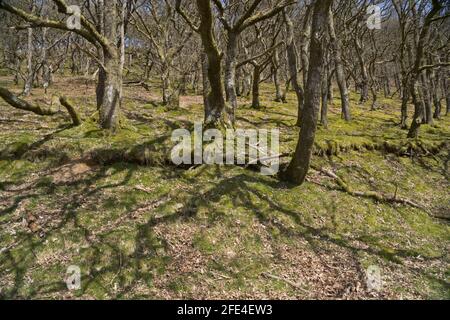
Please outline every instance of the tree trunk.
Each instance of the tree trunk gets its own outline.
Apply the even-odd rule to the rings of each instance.
[[[18,85],[20,80],[20,78],[21,62],[22,62],[20,57],[17,51],[15,53],[15,58],[14,56],[15,62],[14,60],[15,66],[14,83],[16,85]]]
[[[31,28],[28,28],[27,41],[27,73],[25,82],[24,86],[23,95],[26,97],[30,95],[33,87],[34,80],[33,57],[33,49],[34,51],[33,42],[33,28],[29,27]],[[31,3],[31,10],[32,14],[34,13],[35,9],[35,5],[34,0],[32,0]]]
[[[322,126],[327,129],[328,127],[328,89],[329,85],[328,82],[329,76],[328,74],[329,72],[327,67],[325,67],[325,70],[322,81],[322,89],[321,93],[322,95],[321,100],[322,98],[321,105],[321,114],[320,121]]]
[[[274,87],[275,85],[275,101],[278,102],[286,102],[286,96],[282,92],[280,80],[280,77],[279,54],[277,49],[276,48],[274,53],[273,60],[273,70],[272,68]]]
[[[309,67],[309,63],[308,52],[310,43],[311,31],[311,26],[310,22],[311,22],[312,11],[311,6],[308,6],[303,26],[303,31],[301,37],[301,44],[300,53],[303,72],[303,88],[306,88],[308,73]]]
[[[347,121],[351,120],[349,96],[348,88],[343,65],[342,58],[341,47],[341,43],[339,39],[336,35],[334,20],[333,14],[330,7],[329,20],[328,24],[329,26],[330,40],[331,40],[333,55],[335,63],[336,71],[336,76],[340,92],[341,97],[342,111],[343,118]]]
[[[97,111],[98,109],[99,111],[103,104],[103,99],[105,90],[106,82],[106,73],[103,67],[99,66],[99,68],[97,78],[96,93]]]
[[[402,89],[401,82],[400,78],[398,73],[396,72],[394,76],[396,90],[399,92],[401,92]]]
[[[206,110],[205,126],[215,127],[220,123],[224,123],[224,110],[226,113],[226,103],[224,93],[224,88],[221,75],[222,76],[221,55],[217,46],[214,34],[214,20],[210,1],[196,0],[197,8],[199,12],[201,19],[199,30],[203,46],[208,59],[208,76],[210,88],[210,91],[208,95],[208,110]]]
[[[45,91],[47,94],[47,90],[50,84],[50,77],[51,79],[50,73],[50,69],[48,64],[47,43],[47,34],[48,28],[43,28],[42,31],[42,54],[41,58],[42,64],[42,71],[43,87]]]
[[[420,96],[423,100],[425,109],[424,115],[423,124],[428,124],[432,125],[433,123],[433,117],[432,104],[430,92],[429,79],[429,73],[427,72],[422,72],[420,80],[420,86],[419,93],[420,91]]]
[[[0,97],[13,107],[21,110],[31,112],[38,115],[44,116],[48,116],[55,115],[57,112],[50,109],[46,107],[42,107],[38,105],[33,105],[30,103],[17,97],[11,92],[5,88],[0,87]]]
[[[363,49],[361,41],[355,37],[355,40],[356,50],[361,71],[361,80],[360,85],[361,91],[360,104],[363,104],[368,101],[369,97],[369,80],[366,62],[363,55]]]
[[[446,105],[446,115],[449,115],[450,113],[450,82],[447,77],[448,76],[444,76],[443,79],[443,91],[445,95]]]
[[[321,0],[315,2],[313,15],[310,52],[310,64],[308,74],[308,80],[306,88],[305,99],[304,114],[302,118],[301,131],[294,157],[286,171],[281,174],[281,178],[298,185],[304,184],[310,165],[317,126],[320,104],[323,65],[324,61],[324,52],[322,40],[323,33],[326,28],[328,16],[331,11],[332,0]]]
[[[377,110],[378,106],[378,99],[377,90],[374,85],[371,86],[372,100],[371,111],[373,111]]]
[[[423,100],[421,98],[420,99],[418,85],[419,87],[419,82],[416,78],[411,86],[410,90],[413,102],[415,107],[415,111],[412,124],[409,131],[408,136],[408,138],[417,138],[419,134],[419,130],[424,118],[424,112],[425,108]]]
[[[415,111],[413,121],[410,129],[408,134],[408,138],[417,138],[419,134],[419,130],[423,120],[424,116],[424,104],[422,100],[419,95],[419,79],[422,72],[420,68],[424,54],[425,45],[429,37],[430,29],[432,22],[433,24],[434,17],[442,8],[442,4],[437,0],[433,0],[432,3],[433,6],[431,10],[424,19],[424,23],[421,32],[420,32],[418,44],[416,50],[416,54],[414,66],[411,72],[412,76],[411,87],[411,93],[413,101],[415,107]]]
[[[294,39],[294,26],[292,21],[284,9],[284,18],[286,23],[287,35],[287,44],[286,42],[287,50],[287,56],[289,69],[290,79],[291,79],[288,83],[290,82],[295,92],[297,97],[298,109],[297,126],[300,126],[302,118],[304,102],[304,93],[302,87],[299,85],[298,80],[297,54]]]
[[[170,67],[169,62],[165,61],[164,60],[162,64],[161,77],[163,85],[162,87],[163,93],[163,104],[166,106],[171,109],[175,109],[179,108],[179,93],[177,89],[173,88],[170,72]]]
[[[441,117],[441,108],[442,110],[441,100],[439,96],[439,82],[440,84],[439,74],[437,73],[432,69],[431,71],[430,69],[430,75],[429,79],[430,83],[430,90],[433,102],[434,107],[434,111],[433,118],[436,119],[440,119]],[[432,59],[430,57],[430,63],[432,63]]]
[[[334,97],[333,80],[333,76],[334,72],[329,74],[328,83],[328,99],[333,105]]]
[[[203,98],[205,114],[205,123],[208,118],[209,114],[212,112],[209,103],[209,98],[208,100],[210,89],[208,75],[208,58],[205,52],[202,55],[202,86]]]
[[[409,82],[407,76],[404,76],[402,80],[402,86],[401,84],[402,90],[402,94],[401,115],[401,128],[403,129],[407,129],[408,127],[407,123],[408,115],[408,107],[410,96],[410,91],[408,83]]]
[[[117,35],[118,17],[116,1],[104,1],[104,34],[111,44],[109,47],[102,47],[103,66],[100,66],[99,79],[97,90],[97,98],[99,113],[99,124],[104,129],[115,131],[118,127],[118,118],[120,106],[122,87],[121,57],[117,45]]]
[[[385,86],[384,84],[385,92],[385,98],[387,98],[391,96],[391,89],[389,76],[385,74],[384,82]]]
[[[253,80],[252,91],[252,108],[258,109],[261,107],[260,102],[260,95],[259,91],[261,72],[261,66],[255,63],[254,66]]]
[[[120,65],[118,57],[116,56],[111,57],[109,53],[105,54],[104,62],[105,68],[103,81],[100,85],[102,88],[101,104],[99,110],[99,123],[102,128],[105,129],[114,131],[118,129],[118,117],[120,102],[120,94],[122,85],[122,81],[120,73]]]
[[[225,84],[226,96],[227,100],[230,104],[232,109],[230,114],[233,125],[235,121],[235,113],[238,105],[237,101],[236,84],[236,69],[237,47],[237,41],[239,35],[232,32],[228,32],[228,38],[226,55],[225,66]]]
[[[246,97],[247,97],[250,95],[251,89],[252,76],[250,72],[247,70],[247,66],[243,66],[242,69],[241,67],[242,73],[241,94],[240,92],[241,96]]]

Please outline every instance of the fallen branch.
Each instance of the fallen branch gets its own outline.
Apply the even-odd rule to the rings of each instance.
[[[366,192],[353,190],[345,181],[336,174],[329,170],[322,168],[317,168],[313,167],[313,169],[335,180],[340,187],[344,191],[353,196],[369,198],[380,202],[395,203],[406,205],[422,210],[428,213],[427,209],[422,205],[416,203],[409,199],[398,197],[397,194],[391,196],[387,196],[377,192],[369,191]]]
[[[0,97],[4,99],[9,105],[17,109],[28,111],[41,116],[52,116],[57,114],[60,112],[55,111],[48,107],[43,107],[39,105],[34,105],[22,99],[21,99],[5,88],[0,87]],[[71,118],[74,125],[78,126],[82,123],[77,113],[71,103],[64,97],[60,97],[60,104],[66,108]]]
[[[73,106],[68,99],[64,96],[59,98],[59,100],[62,106],[66,108],[72,120],[74,126],[78,126],[82,124],[82,122],[78,114]]]
[[[124,82],[124,85],[133,86],[131,85],[142,86],[146,91],[150,91],[150,86],[144,81],[138,80],[140,81],[134,81]]]
[[[15,108],[22,110],[27,111],[43,116],[51,116],[57,114],[57,112],[52,110],[49,108],[45,108],[38,105],[33,105],[24,100],[21,99],[8,90],[2,87],[0,87],[0,97],[4,99],[8,104]]]
[[[284,282],[288,284],[296,289],[303,291],[305,293],[310,293],[299,284],[292,281],[275,275],[265,272],[261,274],[268,278],[275,280]]]

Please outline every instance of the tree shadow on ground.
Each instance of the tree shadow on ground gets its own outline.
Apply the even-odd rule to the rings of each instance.
[[[136,168],[123,166],[116,169],[123,171],[124,177],[120,182],[99,186],[99,181],[107,175],[107,167],[101,168],[90,177],[74,182],[72,187],[77,190],[61,202],[58,223],[50,223],[42,228],[44,232],[38,236],[29,233],[19,234],[16,245],[28,249],[20,255],[13,253],[15,248],[10,248],[2,253],[0,260],[0,275],[4,277],[8,275],[14,278],[12,286],[1,293],[1,297],[7,299],[40,297],[67,291],[63,280],[37,284],[26,296],[21,293],[24,287],[27,273],[35,267],[37,258],[35,254],[53,234],[63,229],[71,230],[69,224],[73,225],[73,232],[81,232],[91,251],[91,260],[85,262],[90,268],[83,273],[88,275],[79,294],[83,295],[93,285],[99,286],[108,297],[121,298],[133,296],[133,289],[142,282],[151,284],[155,275],[139,268],[141,262],[158,258],[158,248],[168,246],[163,235],[156,235],[154,231],[158,225],[166,225],[195,220],[199,208],[211,208],[224,197],[230,197],[235,208],[243,208],[252,214],[263,225],[270,229],[275,227],[287,238],[307,241],[316,255],[321,256],[332,250],[325,244],[331,244],[347,250],[352,256],[359,269],[360,277],[364,278],[363,269],[358,260],[358,253],[363,252],[396,263],[402,263],[402,258],[419,256],[418,251],[398,249],[393,252],[378,246],[378,240],[365,236],[360,236],[335,238],[329,228],[318,228],[304,221],[302,210],[294,210],[261,192],[255,185],[260,185],[277,190],[289,190],[289,186],[272,179],[257,176],[247,172],[209,184],[207,190],[194,194],[180,208],[162,216],[156,215],[157,209],[171,201],[171,196],[167,195],[135,206],[132,210],[123,213],[122,220],[132,219],[134,212],[145,211],[151,214],[149,219],[134,226],[137,231],[134,240],[134,249],[132,253],[127,253],[115,242],[108,237],[115,229],[98,233],[91,230],[79,221],[79,210],[89,201],[100,201],[99,193],[107,188],[113,190],[128,184]],[[50,193],[58,186],[53,185],[37,191],[30,189],[32,197]],[[284,215],[294,222],[294,227],[286,225],[274,216],[274,212]],[[189,178],[184,178],[186,183],[193,182],[207,169],[201,168],[197,169],[196,174]],[[106,266],[102,260],[105,249],[112,253],[109,262]],[[117,288],[113,288],[112,281],[105,281],[105,276],[115,274],[113,281],[119,284]],[[219,213],[215,212],[215,218],[209,223],[218,224],[222,223]],[[168,178],[173,178],[173,170],[165,170],[162,174]],[[9,214],[17,208],[16,203],[14,208],[7,208],[3,214]],[[365,243],[363,247],[354,245],[355,241]],[[217,167],[217,176],[222,176],[221,169]],[[423,257],[432,260],[436,258]]]

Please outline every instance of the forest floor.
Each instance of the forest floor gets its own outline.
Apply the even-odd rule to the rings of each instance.
[[[330,129],[319,128],[313,165],[333,172],[343,178],[356,191],[372,191],[407,198],[421,205],[423,209],[351,195],[342,190],[335,180],[319,171],[311,171],[306,184],[295,188],[245,168],[229,166],[202,166],[183,171],[164,163],[172,131],[179,128],[192,128],[194,121],[202,121],[201,97],[183,97],[181,110],[168,112],[158,101],[159,90],[146,91],[140,87],[126,87],[122,128],[115,136],[104,134],[89,118],[95,111],[94,84],[80,78],[59,80],[46,97],[40,88],[34,90],[31,100],[51,103],[53,95],[65,94],[73,101],[86,120],[82,126],[73,129],[64,115],[46,118],[15,110],[0,100],[0,298],[101,299],[117,298],[182,299],[334,299],[450,299],[450,225],[449,163],[450,117],[444,117],[433,126],[423,125],[420,140],[406,140],[406,131],[398,129],[399,101],[383,98],[377,111],[358,105],[356,95],[352,95],[353,122],[346,123],[340,119],[338,98],[330,109]],[[238,127],[277,128],[281,129],[281,150],[293,152],[297,140],[295,95],[289,94],[288,104],[272,102],[272,87],[264,85],[262,94],[263,110],[251,110],[248,100],[242,99],[238,114]],[[82,272],[82,289],[68,292],[64,279],[70,265],[79,265]],[[365,274],[370,265],[380,267],[383,283],[381,291],[369,291]],[[0,77],[0,84],[20,93],[9,77]]]

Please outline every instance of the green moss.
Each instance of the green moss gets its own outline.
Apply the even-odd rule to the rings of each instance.
[[[371,265],[381,265],[387,268],[402,268],[403,276],[415,286],[399,285],[393,275],[391,287],[396,287],[396,297],[403,293],[426,298],[448,298],[448,270],[433,264],[423,268],[422,261],[433,261],[446,265],[450,230],[447,224],[418,209],[352,196],[344,192],[330,179],[313,171],[307,184],[293,189],[276,180],[245,169],[231,166],[201,166],[188,171],[178,170],[164,162],[170,150],[170,135],[173,129],[189,128],[203,117],[202,105],[195,104],[169,111],[156,103],[142,104],[131,99],[124,106],[128,119],[121,121],[122,127],[116,134],[106,133],[99,129],[92,114],[94,105],[88,101],[82,111],[86,120],[81,127],[65,128],[66,120],[57,118],[46,122],[48,129],[38,131],[35,125],[20,125],[1,132],[0,183],[0,222],[7,232],[0,233],[0,248],[15,247],[0,257],[0,297],[53,298],[69,297],[92,298],[163,298],[167,296],[190,298],[225,292],[234,297],[250,297],[256,293],[269,297],[303,297],[303,293],[285,282],[261,277],[263,272],[273,272],[296,281],[300,271],[290,267],[320,255],[327,265],[318,264],[318,269],[328,268],[330,261],[341,265],[341,252],[350,255],[355,264],[366,268]],[[330,107],[330,129],[318,128],[314,160],[315,166],[332,168],[355,190],[397,194],[423,204],[433,213],[448,210],[448,173],[445,168],[450,131],[449,118],[444,118],[432,126],[422,126],[420,139],[407,140],[405,131],[398,129],[399,100],[382,99],[379,104],[388,106],[371,113],[370,104],[357,106],[358,95],[351,93],[353,120],[350,124],[340,119],[339,98]],[[281,132],[281,152],[292,152],[297,142],[295,95],[289,91],[287,104],[273,102],[273,88],[263,83],[261,97],[265,110],[253,110],[244,106],[238,110],[238,126],[246,128],[279,128]],[[78,292],[68,293],[62,282],[67,266],[77,264],[83,271],[83,288]],[[60,183],[62,166],[75,162],[88,162],[90,170]],[[33,233],[23,220],[28,214],[36,217],[40,230]],[[304,287],[313,292],[323,286],[312,277],[305,279]],[[194,258],[180,265],[180,255]],[[248,99],[240,99],[241,105],[248,105]],[[329,273],[324,273],[325,281],[331,281]],[[16,187],[18,192],[6,191]],[[349,284],[356,279],[345,279]]]

